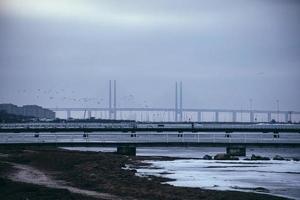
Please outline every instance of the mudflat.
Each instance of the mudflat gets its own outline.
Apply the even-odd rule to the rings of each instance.
[[[277,197],[269,195],[246,192],[205,190],[198,188],[175,187],[164,183],[167,179],[155,177],[141,177],[135,175],[136,171],[131,169],[127,169],[126,166],[131,166],[138,167],[142,165],[141,161],[147,159],[172,159],[164,157],[144,157],[124,156],[113,153],[85,152],[63,150],[58,148],[48,147],[4,147],[0,149],[0,199],[28,199],[32,200],[39,199],[108,199],[116,200],[121,199],[132,199],[151,200],[155,199],[168,200],[197,200],[201,199],[206,200],[230,200],[235,199],[248,200],[252,199],[259,200],[277,200],[286,198]]]

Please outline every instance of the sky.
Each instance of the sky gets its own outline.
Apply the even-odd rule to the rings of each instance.
[[[251,100],[253,109],[276,109],[278,100],[281,110],[300,111],[300,1],[294,0],[208,0],[125,0],[121,1],[111,0],[0,0],[0,103],[13,103],[18,105],[35,104],[47,107],[108,107],[108,80],[117,80],[117,106],[122,107],[174,107],[175,81],[183,81],[183,108],[218,108],[249,109]]]

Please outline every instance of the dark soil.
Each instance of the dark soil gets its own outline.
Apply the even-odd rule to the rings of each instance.
[[[67,181],[73,186],[85,189],[97,191],[117,195],[124,199],[159,200],[197,200],[201,199],[206,200],[233,200],[231,199],[242,200],[277,200],[284,198],[261,194],[241,192],[204,190],[199,188],[192,188],[176,187],[166,184],[160,183],[168,180],[163,178],[151,177],[141,177],[135,176],[135,170],[124,170],[125,164],[134,165],[139,165],[141,160],[146,159],[141,157],[133,157],[123,156],[111,153],[101,153],[87,152],[69,151],[53,148],[40,147],[15,148],[10,147],[5,149],[0,149],[0,153],[9,154],[9,157],[0,157],[0,162],[6,161],[30,165],[42,170],[45,170],[52,173],[56,179]],[[78,195],[74,195],[65,190],[51,189],[33,185],[13,182],[3,178],[0,178],[0,199],[25,199],[24,195],[28,196],[30,200],[41,199],[93,199]],[[2,162],[0,172],[6,173],[10,166],[5,166]]]
[[[69,192],[68,190],[58,189],[52,189],[36,185],[16,182],[11,181],[6,179],[0,178],[0,199],[5,200],[95,200],[95,198],[91,198],[86,196],[74,194]]]
[[[67,190],[63,189],[53,189],[41,186],[30,184],[18,182],[15,182],[2,177],[0,177],[0,199],[3,200],[95,200],[94,198],[90,198],[86,196],[71,193]],[[0,172],[2,176],[11,171],[10,165],[5,163],[0,163]]]

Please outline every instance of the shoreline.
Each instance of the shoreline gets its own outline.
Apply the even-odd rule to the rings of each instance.
[[[55,180],[64,181],[70,186],[86,190],[118,196],[122,199],[184,199],[188,200],[201,199],[253,199],[268,199],[272,200],[283,199],[288,199],[288,198],[271,195],[250,192],[228,191],[220,191],[196,188],[178,187],[163,183],[172,180],[167,178],[153,176],[145,177],[136,176],[136,170],[132,169],[125,169],[126,166],[131,166],[138,167],[146,164],[141,161],[150,160],[174,160],[177,158],[159,157],[150,157],[136,156],[138,157],[123,156],[112,153],[88,152],[84,152],[65,150],[57,148],[34,147],[20,148],[12,148],[0,149],[1,157],[1,162],[0,173],[2,181],[10,182],[4,175],[8,173],[12,173],[12,166],[8,166],[5,162],[15,163],[30,166],[40,170],[43,172],[48,172]],[[73,199],[82,199],[82,195],[78,195]],[[0,191],[6,186],[0,185]],[[26,197],[26,191],[22,190],[23,193]],[[7,185],[5,189],[11,189]],[[95,197],[88,197],[92,199]],[[6,199],[4,196],[2,199]],[[31,186],[36,187],[37,185]]]

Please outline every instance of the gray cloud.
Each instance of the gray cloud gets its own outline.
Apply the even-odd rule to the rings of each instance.
[[[71,6],[69,11],[62,9],[71,4],[69,0],[59,1],[51,1],[51,5],[40,5],[34,0],[30,0],[33,4],[23,5],[17,0],[12,0],[2,11],[0,22],[0,101],[21,104],[35,103],[50,107],[57,106],[83,106],[82,102],[63,100],[64,96],[75,98],[91,97],[107,99],[107,80],[117,78],[119,85],[120,104],[126,107],[126,102],[121,100],[125,95],[134,94],[136,105],[143,105],[145,100],[152,106],[173,106],[173,88],[175,79],[184,81],[184,103],[185,107],[234,108],[248,107],[249,97],[253,99],[255,107],[263,109],[274,109],[276,99],[280,100],[282,109],[300,110],[299,97],[300,56],[299,23],[300,3],[296,1],[205,1],[121,1],[75,1],[79,4]],[[59,91],[66,90],[65,94],[61,92],[43,93],[37,89]],[[86,106],[95,106],[97,102],[92,102]],[[34,10],[29,5],[39,5]]]

